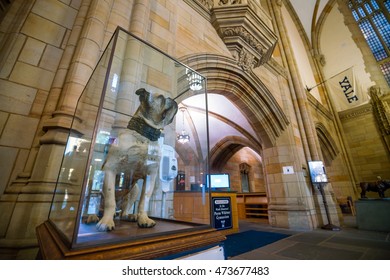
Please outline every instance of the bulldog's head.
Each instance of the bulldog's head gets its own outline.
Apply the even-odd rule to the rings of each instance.
[[[178,110],[178,106],[176,102],[171,98],[167,98],[160,94],[153,94],[147,91],[143,88],[136,90],[136,93],[139,97],[140,105],[134,117],[130,119],[129,123],[127,127],[132,130],[133,130],[146,137],[152,141],[157,141],[161,134],[161,131],[164,127],[172,122]]]
[[[147,91],[143,88],[136,90],[136,93],[139,97],[140,105],[138,109],[138,115],[141,115],[148,124],[154,128],[161,129],[172,122],[176,114],[178,109],[178,105],[172,98],[167,98],[160,94],[153,94]]]

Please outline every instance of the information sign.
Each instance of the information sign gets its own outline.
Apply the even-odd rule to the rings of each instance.
[[[231,202],[230,197],[213,197],[212,199],[213,215],[213,226],[218,230],[220,230],[232,228],[232,219]]]

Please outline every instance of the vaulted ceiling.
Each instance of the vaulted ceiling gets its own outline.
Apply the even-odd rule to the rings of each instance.
[[[311,42],[311,35],[324,9],[328,3],[333,1],[325,0],[289,0],[298,17],[300,20],[308,38]]]
[[[209,106],[210,138],[210,147],[211,149],[225,138],[229,136],[238,138],[247,139],[248,134],[255,136],[256,135],[251,126],[243,114],[232,102],[222,95],[209,92]],[[286,4],[292,8],[299,19],[310,43],[313,41],[312,33],[315,29],[318,22],[328,3],[335,1],[333,0],[291,0],[286,0]],[[199,104],[199,100],[194,103],[191,99],[182,104],[188,109],[186,114],[190,117],[191,120],[195,120],[197,116],[193,115],[198,111],[190,104]],[[231,145],[226,148],[226,153],[238,151],[236,150],[242,147],[237,144],[237,146]],[[189,144],[192,148],[195,152],[196,148],[195,145],[196,141],[192,141]],[[194,135],[191,131],[190,127],[185,128],[191,133],[191,139],[194,139]],[[219,157],[217,161],[222,161]],[[237,148],[233,150],[233,146]],[[223,153],[219,156],[222,157]],[[291,3],[288,5],[288,1]]]

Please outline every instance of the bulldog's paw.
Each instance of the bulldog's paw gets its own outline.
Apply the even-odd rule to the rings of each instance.
[[[96,226],[97,230],[100,231],[110,231],[114,229],[115,228],[115,224],[113,218],[108,218],[104,216],[103,217]]]
[[[95,214],[91,214],[93,215],[88,215],[86,222],[86,224],[95,223],[99,221],[99,219],[97,215]]]
[[[127,215],[122,215],[121,218],[121,220],[123,220],[131,222],[137,222],[138,218],[138,216],[134,214],[125,214]]]
[[[156,224],[156,222],[148,217],[147,215],[139,215],[138,218],[138,226],[142,228],[151,228],[155,226]]]

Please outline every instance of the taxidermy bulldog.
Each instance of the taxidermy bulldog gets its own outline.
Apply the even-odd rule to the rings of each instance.
[[[155,226],[156,222],[148,217],[147,213],[149,201],[154,189],[159,170],[160,154],[160,147],[158,141],[160,137],[161,131],[164,127],[172,122],[178,109],[177,103],[172,99],[159,94],[153,94],[142,88],[136,91],[140,101],[140,105],[134,115],[129,122],[127,128],[119,133],[117,145],[112,145],[109,150],[106,160],[103,165],[104,177],[103,196],[104,194],[104,212],[103,216],[96,226],[99,231],[113,230],[115,228],[114,217],[116,211],[115,182],[116,175],[122,172],[129,175],[130,181],[129,191],[125,196],[123,200],[122,207],[121,218],[133,221],[137,221],[139,227],[148,228]],[[130,214],[131,209],[138,196],[139,190],[137,183],[138,179],[143,179],[142,189],[137,214]]]

